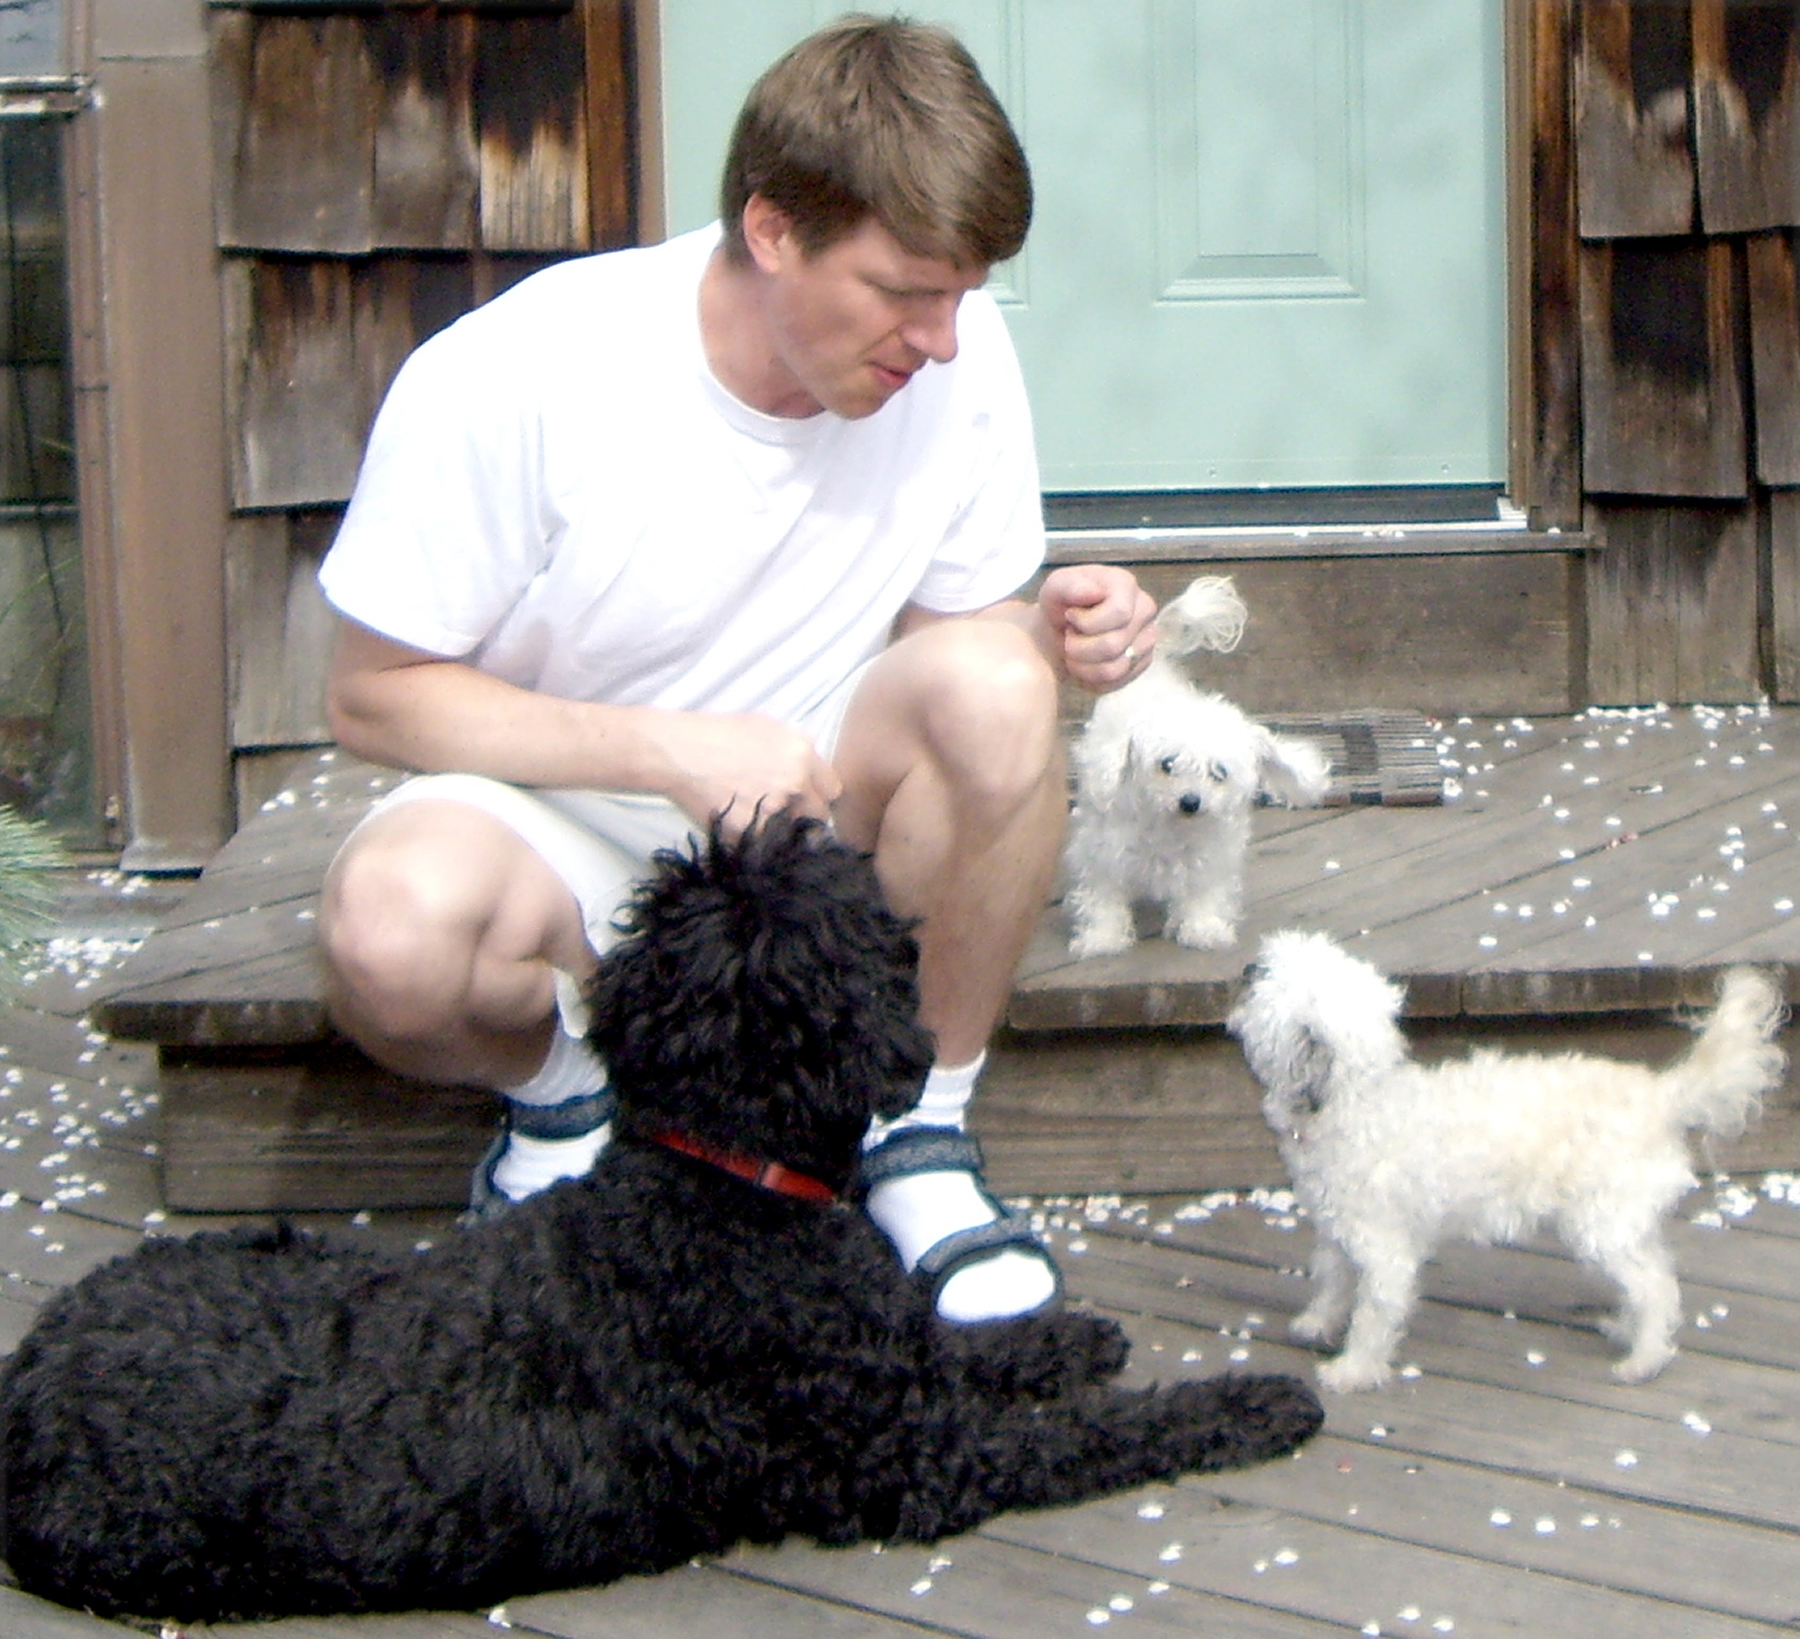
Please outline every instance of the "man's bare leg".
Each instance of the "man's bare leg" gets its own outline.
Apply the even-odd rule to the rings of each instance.
[[[490,1181],[511,1199],[586,1168],[607,1137],[592,1097],[604,1086],[604,1068],[585,1043],[567,1036],[557,1024],[557,974],[579,985],[596,964],[578,905],[565,884],[519,835],[492,815],[465,804],[426,799],[396,806],[355,832],[327,874],[321,918],[329,1006],[335,1023],[379,1063],[425,1080],[489,1086],[512,1100],[512,1131],[483,1164]]]
[[[849,708],[833,761],[846,785],[835,815],[844,840],[873,849],[878,873],[896,910],[921,919],[921,1018],[937,1039],[939,1060],[912,1120],[919,1125],[960,1127],[982,1054],[1007,998],[1017,964],[1042,911],[1060,849],[1067,809],[1054,677],[1026,635],[1002,622],[966,621],[934,624],[897,643],[872,666]],[[893,1177],[870,1190],[870,1209],[909,1266],[946,1235],[993,1222],[995,1211],[966,1169]],[[940,1292],[939,1307],[950,1318],[974,1320],[1022,1312],[1051,1297],[1055,1280],[1042,1254],[999,1250],[953,1274]]]

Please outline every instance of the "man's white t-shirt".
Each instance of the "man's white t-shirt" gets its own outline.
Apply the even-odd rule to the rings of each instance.
[[[742,405],[717,382],[704,359],[698,323],[699,279],[719,235],[716,226],[660,245],[568,261],[529,278],[421,345],[399,373],[376,422],[354,495],[320,580],[340,613],[394,640],[561,698],[722,712],[759,711],[800,726],[887,640],[892,619],[909,602],[941,614],[976,610],[1013,594],[1039,566],[1044,545],[1038,478],[1025,393],[1001,313],[983,291],[962,299],[955,360],[928,364],[872,417],[779,419]]]

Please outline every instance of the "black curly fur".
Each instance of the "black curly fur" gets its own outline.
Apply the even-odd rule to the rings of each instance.
[[[1190,1470],[1236,1467],[1290,1450],[1320,1426],[1318,1400],[1292,1378],[1231,1377],[1134,1392],[1105,1386],[1127,1355],[1116,1325],[1065,1313],[979,1327],[947,1326],[861,1213],[775,1194],[640,1136],[658,1123],[843,1184],[871,1109],[891,1114],[911,1103],[930,1052],[916,1023],[911,936],[881,904],[870,865],[808,823],[776,818],[742,841],[663,858],[593,989],[621,1103],[620,1134],[594,1170],[424,1254],[392,1256],[284,1229],[154,1241],[96,1271],[51,1302],[0,1380],[5,1553],[25,1589],[99,1612],[186,1621],[380,1609],[483,1606],[511,1596],[665,1569],[744,1540],[936,1539],[1012,1507],[1060,1504]]]

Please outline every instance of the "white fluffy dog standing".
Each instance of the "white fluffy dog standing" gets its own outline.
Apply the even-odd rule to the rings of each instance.
[[[1197,949],[1226,947],[1234,941],[1242,914],[1244,864],[1255,803],[1263,793],[1291,806],[1317,804],[1327,792],[1330,765],[1312,741],[1274,735],[1221,696],[1197,689],[1172,661],[1204,647],[1223,652],[1237,645],[1246,613],[1229,577],[1201,577],[1159,613],[1156,656],[1139,678],[1098,700],[1073,752],[1077,789],[1066,854],[1072,954],[1082,958],[1123,952],[1137,940],[1133,906],[1140,898],[1165,906],[1164,937]]]
[[[1694,1182],[1684,1135],[1693,1128],[1723,1135],[1740,1131],[1784,1073],[1785,1055],[1773,1040],[1785,1013],[1780,989],[1760,970],[1736,967],[1723,975],[1717,1006],[1686,1053],[1662,1070],[1580,1054],[1526,1055],[1483,1049],[1434,1066],[1416,1064],[1395,1021],[1404,991],[1322,934],[1289,931],[1269,936],[1228,1023],[1264,1093],[1262,1104],[1299,1198],[1315,1222],[1314,1294],[1290,1330],[1306,1341],[1333,1341],[1348,1331],[1341,1354],[1318,1369],[1322,1386],[1346,1392],[1382,1385],[1416,1298],[1420,1265],[1443,1239],[1510,1242],[1542,1225],[1554,1226],[1574,1255],[1608,1274],[1624,1291],[1620,1315],[1601,1329],[1629,1351],[1612,1369],[1621,1382],[1646,1381],[1670,1362],[1681,1317],[1679,1289],[1661,1220]]]

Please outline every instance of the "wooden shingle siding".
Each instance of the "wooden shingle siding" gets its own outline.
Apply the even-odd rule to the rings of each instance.
[[[1776,698],[1786,700],[1800,699],[1800,489],[1783,489],[1770,493],[1769,512],[1772,651],[1771,664]]]
[[[1757,628],[1758,560],[1756,514],[1750,507],[1622,500],[1591,505],[1590,532],[1605,544],[1590,557],[1588,575],[1588,692],[1593,704],[1616,705],[1660,701],[1754,702],[1764,689],[1753,638]]]
[[[1800,281],[1796,275],[1796,236],[1791,230],[1754,235],[1746,242],[1756,437],[1756,478],[1769,486],[1800,485]]]
[[[355,256],[386,249],[584,251],[591,242],[584,129],[587,71],[582,15],[572,11],[499,15],[339,10],[318,15],[219,10],[213,18],[215,133],[220,162],[219,241],[228,249]]]
[[[493,250],[577,252],[590,244],[588,180],[585,142],[585,70],[581,21],[571,14],[481,19],[478,24],[475,87],[480,159],[480,243]]]
[[[357,254],[371,250],[376,88],[364,21],[350,15],[288,16],[229,12],[216,15],[213,25],[214,126],[220,190],[218,212],[220,245],[228,248]]]
[[[225,268],[228,357],[228,415],[235,435],[231,451],[233,501],[238,508],[294,506],[345,498],[354,479],[367,426],[354,327],[351,266],[347,261],[318,259],[232,259]]]
[[[1696,0],[1693,9],[1694,105],[1701,221],[1707,233],[1740,233],[1800,224],[1800,9],[1779,0],[1728,4],[1726,0]]]
[[[1515,23],[1516,54],[1525,64],[1514,85],[1513,121],[1526,136],[1523,173],[1512,180],[1512,253],[1524,274],[1513,279],[1510,324],[1529,341],[1524,364],[1528,379],[1514,384],[1513,424],[1515,497],[1540,527],[1579,528],[1581,507],[1579,286],[1575,144],[1569,111],[1575,62],[1570,0],[1538,0]]]
[[[467,12],[501,14],[538,14],[568,12],[576,9],[577,0],[205,0],[212,11],[237,11],[298,14],[340,12],[377,13],[439,12],[444,13]]]
[[[393,11],[377,20],[369,32],[380,96],[374,134],[372,239],[383,248],[468,249],[475,245],[480,166],[474,104],[476,21],[472,14],[438,18]]]
[[[1787,0],[1592,0],[1575,8],[1575,118],[1580,240],[1581,489],[1594,542],[1588,588],[1589,697],[1596,702],[1749,699],[1764,689],[1791,700],[1800,681],[1792,488],[1800,483],[1800,298],[1796,297],[1795,228],[1800,225],[1800,7]]]
[[[630,15],[625,0],[337,3],[214,4],[209,7],[218,243],[225,254],[225,333],[232,523],[227,550],[230,742],[240,761],[239,799],[265,780],[250,764],[326,738],[322,701],[332,624],[312,578],[353,487],[370,426],[396,371],[416,346],[450,322],[553,260],[636,241]]]
[[[1689,134],[1687,16],[1682,6],[1632,4],[1629,0],[1586,0],[1576,7],[1579,29],[1576,86],[1580,233],[1588,238],[1685,234],[1692,224],[1694,173]]]
[[[1748,444],[1731,244],[1718,241],[1620,239],[1586,246],[1582,258],[1583,399],[1585,483],[1588,493],[1743,499],[1748,489]]]
[[[228,654],[230,728],[233,747],[243,751],[306,746],[329,740],[324,708],[325,660],[331,649],[333,618],[316,581],[317,568],[334,535],[338,520],[336,512],[259,513],[233,519],[227,538],[227,603],[230,639]]]

